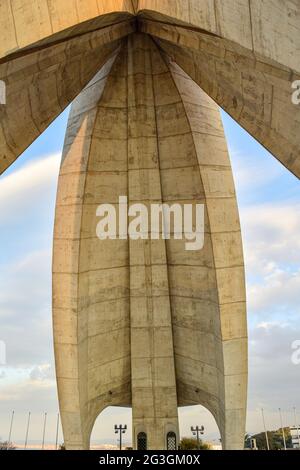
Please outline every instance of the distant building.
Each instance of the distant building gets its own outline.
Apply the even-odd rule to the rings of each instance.
[[[290,430],[292,438],[292,441],[293,449],[300,449],[300,425],[297,429],[297,427],[291,427]]]

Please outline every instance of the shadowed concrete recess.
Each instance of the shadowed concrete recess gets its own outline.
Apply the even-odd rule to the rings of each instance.
[[[292,83],[300,78],[300,6],[298,0],[139,0],[135,1],[67,0],[5,0],[0,3],[0,78],[6,85],[6,105],[0,105],[0,173],[4,172],[68,105],[72,103],[65,140],[58,186],[54,235],[53,274],[53,321],[57,380],[64,438],[67,449],[88,449],[95,418],[108,406],[124,406],[133,408],[133,446],[157,450],[168,448],[170,434],[179,443],[178,407],[201,404],[211,411],[219,427],[224,449],[241,449],[244,443],[247,393],[247,329],[243,250],[233,177],[218,106],[227,112],[296,176],[300,176],[300,107],[292,103]],[[127,196],[129,203],[205,204],[205,240],[203,250],[187,252],[183,239],[98,240],[96,208],[101,204],[117,204],[120,196]]]

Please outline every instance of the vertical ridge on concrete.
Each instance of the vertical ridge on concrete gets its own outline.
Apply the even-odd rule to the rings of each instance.
[[[148,227],[146,232],[141,233],[149,239],[130,240],[130,297],[132,396],[134,444],[137,448],[137,437],[140,432],[146,432],[149,450],[165,449],[167,432],[172,431],[179,435],[176,385],[173,346],[172,326],[165,240],[149,240],[152,228]],[[128,39],[129,61],[128,77],[129,143],[129,204],[144,203],[151,210],[151,204],[162,204],[162,199],[159,160],[158,141],[159,137],[157,133],[151,57],[154,45],[150,37],[140,34],[135,34]]]
[[[205,241],[204,248],[198,251],[187,251],[185,246],[186,240],[167,240],[168,267],[170,280],[174,338],[174,347],[178,400],[179,405],[200,404],[207,407],[215,416],[220,409],[219,368],[222,372],[222,362],[221,337],[217,296],[218,292],[214,269],[214,263],[208,214],[205,210]],[[186,87],[184,91],[178,87],[174,75],[174,69],[179,75],[179,79],[184,80],[184,73],[161,58],[161,67],[164,73],[156,76],[156,101],[160,142],[160,160],[163,185],[163,200],[169,204],[191,204],[195,210],[196,204],[206,204],[206,194],[197,157],[195,137],[193,133],[192,123],[185,107],[184,99],[190,93],[191,83],[185,82]],[[218,113],[206,119],[213,128]],[[205,108],[199,119],[204,119]],[[207,128],[202,131],[207,134]],[[212,152],[212,147],[206,149]]]
[[[127,156],[127,152],[120,154],[120,160],[113,158],[117,148],[126,147],[127,139],[125,133],[128,124],[124,120],[124,103],[119,103],[112,98],[124,100],[125,93],[118,96],[119,87],[123,87],[124,77],[120,76],[120,62],[125,56],[120,54],[116,59],[111,59],[73,104],[69,120],[60,175],[57,200],[54,242],[53,277],[53,314],[57,377],[64,437],[67,448],[88,448],[91,429],[98,414],[109,404],[130,405],[129,290],[127,279],[127,242],[111,241],[104,252],[96,242],[96,208],[100,203],[115,202],[108,200],[111,180],[115,178],[115,198],[119,191],[127,192],[127,188],[121,188],[123,180],[119,175],[120,167],[126,168],[124,160]],[[105,179],[109,179],[109,184],[105,185]],[[111,262],[113,256],[117,262]],[[98,376],[102,378],[99,384]]]
[[[119,195],[128,195],[127,178],[127,130],[128,126],[126,85],[127,81],[127,56],[125,43],[110,73],[102,96],[98,103],[97,115],[93,136],[86,183],[84,205],[84,218],[82,226],[82,242],[80,263],[82,267],[81,288],[81,297],[86,299],[81,311],[82,317],[88,321],[88,348],[87,353],[88,375],[87,379],[88,393],[88,419],[91,426],[100,412],[109,405],[130,406],[131,402],[130,339],[129,280],[129,263],[128,240],[121,239],[100,241],[96,235],[96,209],[101,204],[113,204],[117,209]]]
[[[243,448],[247,397],[247,337],[244,265],[239,218],[234,185],[224,132],[218,107],[177,65],[166,59],[179,92],[190,127],[197,159],[206,208],[207,224],[208,230],[204,247],[200,255],[205,266],[208,260],[208,268],[214,272],[213,288],[216,296],[212,299],[217,309],[214,328],[215,338],[214,343],[209,343],[207,331],[204,339],[205,351],[198,350],[199,359],[205,357],[212,359],[216,354],[216,389],[208,395],[209,376],[204,376],[195,369],[192,380],[186,375],[189,365],[187,359],[177,370],[177,379],[180,383],[179,400],[184,402],[189,395],[191,400],[200,400],[201,404],[208,407],[215,416],[221,431],[224,447],[228,449]],[[176,337],[178,344],[174,347],[188,353],[188,333],[179,330]],[[190,257],[185,253],[186,263],[194,265],[197,256]],[[214,308],[211,304],[208,314],[211,321]],[[209,284],[206,284],[206,293],[210,291]],[[205,315],[199,307],[199,315]],[[178,325],[178,313],[174,322]],[[202,291],[199,285],[198,294]],[[198,381],[198,392],[195,387]],[[190,353],[192,358],[193,351],[191,348]],[[193,335],[195,330],[190,327]],[[200,395],[205,391],[204,396]]]

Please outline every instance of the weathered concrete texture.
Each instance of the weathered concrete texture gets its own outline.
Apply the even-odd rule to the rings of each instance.
[[[0,29],[1,33],[0,52],[0,58],[29,49],[43,46],[75,36],[127,20],[133,13],[132,0],[9,0],[3,0],[0,4]]]
[[[195,189],[201,192],[207,211],[206,217],[207,221],[205,245],[201,252],[190,254],[174,242],[168,242],[169,268],[172,289],[171,293],[173,317],[175,358],[179,404],[202,404],[212,412],[221,430],[223,446],[228,449],[242,448],[246,413],[247,381],[247,334],[243,255],[239,219],[233,179],[219,110],[215,104],[178,66],[171,62],[169,66],[177,88],[181,97],[188,126],[192,130],[189,138],[194,147],[193,155],[189,155],[189,165],[193,165],[193,171],[199,171],[199,181],[193,178]],[[169,178],[176,188],[176,176],[182,179],[176,171],[172,171]],[[181,162],[177,163],[180,168],[186,163],[183,150]],[[191,177],[187,185],[191,190]]]
[[[221,106],[241,125],[299,178],[300,172],[300,136],[298,131],[300,119],[300,107],[291,103],[291,83],[300,77],[300,6],[297,0],[286,2],[279,0],[213,0],[113,0],[109,1],[97,0],[13,0],[4,0],[0,5],[0,62],[7,63],[20,56],[27,81],[38,80],[41,87],[45,77],[32,76],[31,67],[39,64],[38,52],[43,49],[43,58],[53,54],[51,44],[64,43],[72,37],[76,44],[82,42],[81,35],[113,25],[130,22],[136,14],[135,28],[167,41],[171,44],[161,42],[161,46],[178,61],[179,65]],[[0,135],[0,163],[2,171],[7,167],[2,158],[13,161],[31,141],[39,135],[35,127],[43,129],[38,120],[29,118],[28,127],[15,125],[15,108],[10,106],[12,117],[8,123],[4,122],[3,109],[1,117],[2,129]],[[44,93],[38,93],[38,100],[47,110],[46,115],[51,114],[51,119],[45,120],[48,124],[57,115],[49,109],[56,109],[55,103],[48,102]],[[30,113],[27,93],[19,93],[14,89],[10,93],[20,99],[23,118]],[[59,70],[55,72],[53,62],[52,69],[45,71],[51,80],[59,82],[64,80]],[[24,133],[33,136],[29,140],[18,148],[18,142],[24,139]],[[5,67],[0,67],[0,79],[6,80]],[[74,83],[73,99],[80,90]],[[101,64],[90,56],[89,64]],[[81,80],[80,89],[87,83]],[[113,33],[109,41],[116,40]],[[155,24],[151,19],[162,22]],[[72,74],[76,76],[75,65]],[[94,74],[99,68],[93,68]]]
[[[242,448],[244,435],[247,375],[247,338],[243,261],[240,230],[231,169],[218,108],[183,71],[161,54],[150,38],[144,35],[134,34],[122,49],[111,68],[109,63],[74,103],[69,122],[58,190],[54,253],[54,325],[58,383],[65,440],[68,448],[86,447],[93,422],[102,409],[111,404],[133,406],[134,444],[139,431],[147,432],[149,449],[166,449],[166,434],[171,429],[178,435],[177,406],[202,404],[212,411],[219,425],[226,448]],[[186,252],[183,240],[100,241],[96,236],[96,207],[102,203],[117,203],[119,195],[127,195],[129,202],[164,202],[205,203],[207,209],[205,247],[199,252]]]
[[[128,405],[131,399],[129,289],[129,281],[127,273],[128,252],[126,243],[117,241],[107,242],[111,246],[98,245],[93,224],[97,204],[104,200],[109,202],[113,196],[107,193],[113,183],[116,193],[123,190],[124,177],[114,175],[107,186],[106,181],[110,174],[105,166],[113,165],[112,155],[116,155],[116,147],[126,127],[124,121],[125,113],[122,108],[114,112],[114,102],[110,100],[110,95],[115,87],[117,68],[108,76],[115,58],[112,58],[101,70],[73,104],[68,126],[58,190],[54,241],[53,280],[53,311],[57,377],[65,442],[69,449],[87,448],[93,423],[99,412],[109,405]],[[107,83],[106,92],[104,96],[103,111],[108,116],[98,119],[98,102]],[[103,146],[101,151],[94,149],[98,142]],[[124,160],[128,156],[122,151],[119,158]],[[107,121],[107,117],[114,114],[115,119]]]
[[[125,20],[136,14],[143,18],[152,18],[175,24],[192,26],[240,45],[252,51],[257,55],[267,58],[300,72],[300,6],[298,0],[290,0],[286,2],[278,0],[151,0],[3,0],[0,5],[0,29],[1,33],[0,58],[33,46],[49,44],[54,40],[62,40],[75,35]]]
[[[184,28],[152,22],[141,21],[140,30],[157,38],[159,46],[171,56],[206,93],[210,96],[244,128],[274,155],[287,168],[297,176],[300,177],[300,132],[300,106],[295,106],[292,101],[292,90],[291,85],[293,81],[300,78],[300,74],[290,69],[256,54],[243,47],[232,42],[207,35],[200,32],[189,31]]]
[[[6,105],[0,107],[0,174],[28,147],[73,100],[120,45],[120,39],[133,31],[133,23],[128,23],[110,27],[91,33],[83,35],[79,38],[73,39],[10,61],[0,64],[0,79],[6,83]]]
[[[291,0],[287,2],[280,0],[171,0],[139,0],[138,7],[142,17],[146,17],[164,21],[168,20],[172,24],[183,24],[195,27],[224,39],[229,40],[252,51],[258,56],[273,60],[283,65],[300,72],[300,6],[298,0]]]

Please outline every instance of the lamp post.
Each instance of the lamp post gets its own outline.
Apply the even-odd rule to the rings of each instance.
[[[11,439],[13,426],[14,416],[15,412],[13,410],[12,412],[10,426],[8,441],[8,446],[11,442]]]
[[[284,450],[287,450],[286,442],[285,433],[283,425],[282,415],[281,408],[279,408],[280,420],[282,432],[284,446]]]
[[[45,412],[44,417],[43,432],[42,448],[42,450],[44,450],[45,442],[45,434],[46,428],[47,416],[47,412]]]
[[[26,432],[25,440],[24,449],[25,450],[27,449],[28,439],[29,433],[29,429],[31,416],[31,412],[29,412],[28,417]]]
[[[60,419],[60,415],[58,412],[57,419],[56,433],[56,437],[55,450],[59,449],[58,448],[58,442],[59,426]]]
[[[114,430],[115,428],[115,434],[119,434],[119,440],[120,446],[120,450],[122,450],[122,434],[126,434],[125,433],[127,429],[127,425],[123,426],[124,425],[115,425]]]
[[[262,407],[261,411],[262,413],[262,417],[264,429],[266,439],[267,449],[268,450],[270,450],[268,435],[265,422],[264,410]]]
[[[200,435],[203,435],[204,433],[204,426],[200,426],[199,428],[198,424],[196,427],[191,427],[191,432],[192,430],[193,435],[197,437],[197,445],[199,451],[200,449]]]

